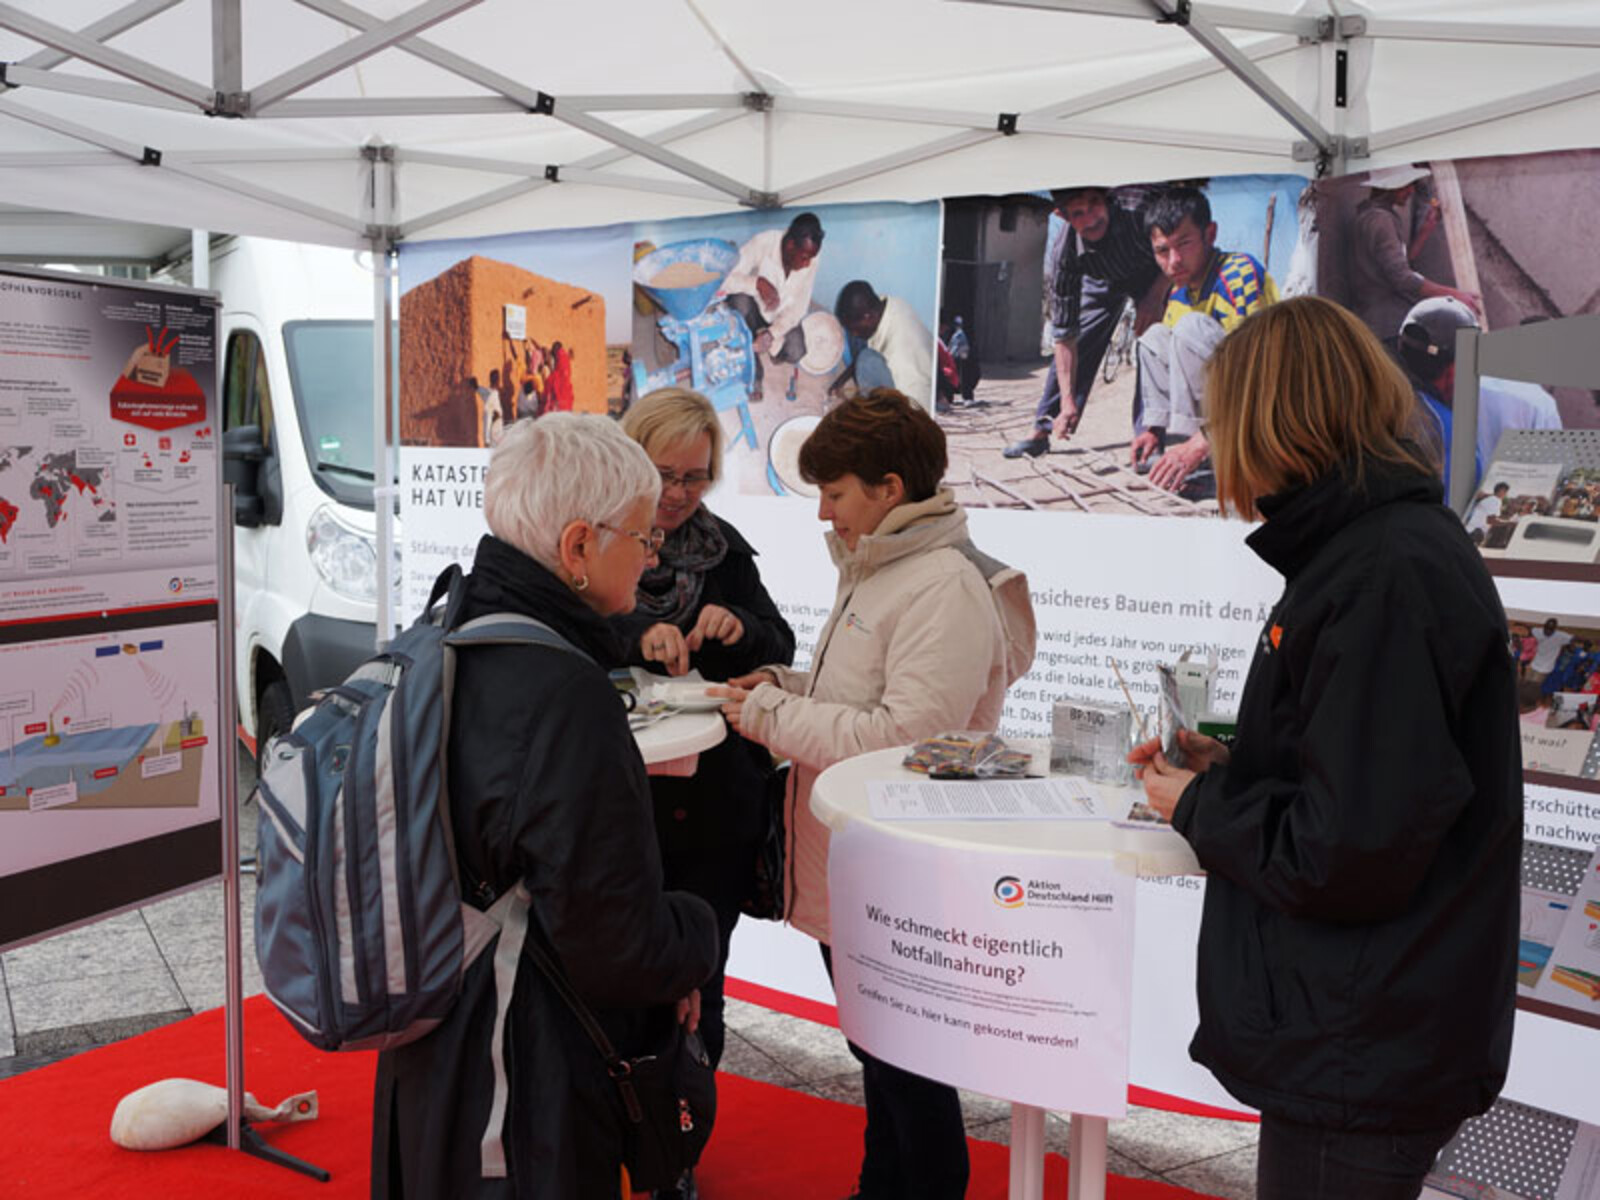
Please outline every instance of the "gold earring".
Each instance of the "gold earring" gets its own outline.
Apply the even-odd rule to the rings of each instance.
[[[586,574],[583,576],[574,578],[571,585],[575,592],[582,592],[586,590],[589,585],[589,580]]]

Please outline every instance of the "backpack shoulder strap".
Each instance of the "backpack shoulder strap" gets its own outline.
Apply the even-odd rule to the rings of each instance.
[[[435,581],[417,624],[434,623],[441,624],[445,628],[453,628],[459,619],[459,613],[465,601],[465,575],[459,563],[453,562],[442,571]],[[435,607],[442,598],[445,602],[443,609],[436,611]]]
[[[593,657],[544,623],[526,615],[508,612],[498,612],[484,615],[465,622],[449,634],[446,640],[449,646],[526,644],[546,646],[567,651],[593,662]]]

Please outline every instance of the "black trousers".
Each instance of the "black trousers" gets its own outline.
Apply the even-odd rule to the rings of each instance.
[[[1079,324],[1071,394],[1081,413],[1114,332],[1128,294],[1095,277],[1086,275],[1081,278]],[[1061,389],[1053,353],[1041,396],[1036,409],[1035,424],[1036,430],[1049,431],[1061,407]]]
[[[1324,1129],[1301,1125],[1263,1113],[1258,1153],[1257,1200],[1415,1200],[1440,1150],[1451,1140],[1458,1126],[1417,1133],[1397,1133]]]
[[[864,1140],[864,1155],[857,1188],[860,1200],[959,1200],[965,1193],[970,1171],[964,1124],[957,1090],[881,1061],[855,1044],[847,1043],[851,1054],[862,1064],[867,1118]],[[819,943],[824,963],[832,980],[831,946]]]
[[[701,1002],[700,1034],[713,1066],[719,1065],[725,1044],[724,997],[725,970],[733,932],[741,914],[742,904],[751,887],[756,855],[756,845],[736,845],[662,854],[664,889],[689,892],[705,900],[714,909],[719,935],[719,953],[715,973],[700,986]]]
[[[748,294],[734,293],[724,297],[724,303],[741,317],[754,337],[769,328],[769,324],[761,313],[757,300]],[[798,363],[807,351],[803,329],[797,323],[785,336],[781,344],[773,355],[776,361],[787,363]],[[760,365],[760,355],[756,359],[759,373]]]

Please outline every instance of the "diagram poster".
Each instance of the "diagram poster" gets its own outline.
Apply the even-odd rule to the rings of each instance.
[[[1072,857],[950,846],[892,836],[854,823],[833,835],[828,862],[834,977],[841,1027],[854,1042],[897,1066],[971,1090],[1048,1109],[1113,1117],[1126,1114],[1135,894],[1134,879],[1107,856]]]
[[[0,273],[0,947],[211,877],[219,866],[218,592],[220,481],[217,447],[216,301],[206,294],[55,273]]]

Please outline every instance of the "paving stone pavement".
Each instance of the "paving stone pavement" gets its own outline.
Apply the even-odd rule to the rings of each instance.
[[[0,1079],[181,1019],[224,1002],[225,978],[222,886],[218,881],[0,955]],[[1109,1166],[1114,1173],[1169,1182],[1230,1200],[1253,1200],[1257,1128],[1255,1124],[1193,1117],[1137,1106],[1109,1126]],[[730,1073],[857,1105],[862,1103],[860,1071],[837,1029],[730,999],[725,1014],[729,1033],[722,1068]],[[963,1092],[963,1107],[970,1136],[1006,1144],[1010,1135],[1009,1105],[990,1097]],[[241,887],[245,995],[261,990],[252,945],[253,879],[246,874]],[[1065,1154],[1070,1123],[1065,1116],[1050,1114],[1046,1131],[1048,1149]],[[253,854],[255,815],[253,802],[245,801],[241,853]]]

